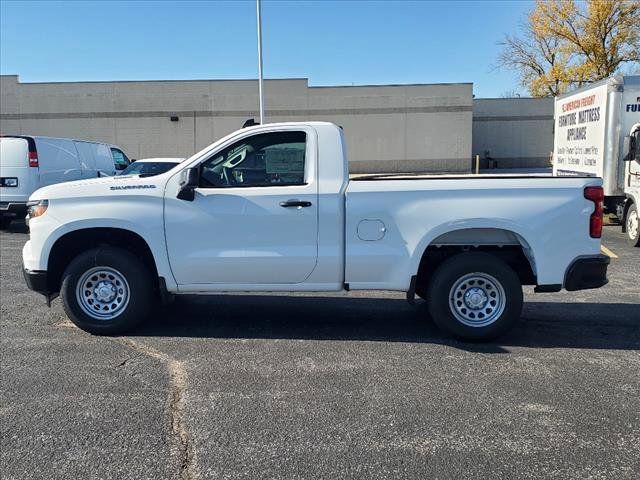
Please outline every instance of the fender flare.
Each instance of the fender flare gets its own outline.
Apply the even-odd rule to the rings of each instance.
[[[154,242],[149,239],[154,237],[150,232],[140,229],[136,223],[124,220],[120,218],[106,219],[101,219],[99,224],[96,224],[95,220],[90,219],[84,220],[85,219],[76,220],[60,225],[50,233],[43,245],[42,252],[42,261],[45,265],[49,265],[50,255],[55,244],[66,235],[79,231],[104,228],[111,228],[121,230],[128,231],[138,236],[147,244],[152,256],[159,276],[164,278],[168,291],[175,291],[177,285],[171,271],[166,253],[166,248],[162,242]],[[163,231],[160,237],[164,240]]]
[[[511,221],[502,219],[480,218],[475,218],[466,220],[449,222],[438,225],[427,232],[422,238],[415,248],[411,258],[410,269],[411,275],[417,275],[421,261],[428,247],[432,245],[434,240],[443,235],[454,232],[464,230],[480,228],[486,229],[501,230],[514,234],[522,248],[531,266],[534,275],[538,275],[537,267],[535,259],[536,243],[530,239],[535,239],[534,233],[526,227]]]

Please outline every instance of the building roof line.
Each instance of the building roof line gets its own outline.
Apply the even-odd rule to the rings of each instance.
[[[345,85],[309,85],[309,88],[347,88],[370,87],[399,87],[422,86],[438,86],[461,85],[473,85],[473,82],[442,82],[440,83],[413,83],[385,84],[367,84]]]
[[[216,79],[212,78],[208,79],[203,78],[191,79],[156,79],[134,80],[85,80],[63,81],[25,82],[20,80],[19,74],[2,74],[0,77],[16,77],[19,84],[24,85],[68,84],[108,84],[131,83],[156,83],[199,82],[257,82],[257,78],[226,78]],[[265,81],[306,81],[308,88],[347,88],[370,87],[400,87],[425,86],[473,85],[473,82],[447,82],[425,83],[405,83],[383,84],[362,84],[346,85],[342,84],[326,85],[309,85],[309,77],[279,77],[277,78],[265,78]]]
[[[6,75],[4,74],[0,77],[18,77],[18,83],[23,85],[46,84],[70,84],[89,83],[93,84],[100,83],[105,83],[109,84],[116,83],[148,83],[153,82],[157,83],[174,82],[231,82],[248,81],[257,82],[257,79],[242,78],[228,79],[157,79],[135,80],[88,80],[66,81],[31,82],[26,82],[20,81],[18,75]],[[289,81],[291,80],[300,81],[304,80],[308,82],[308,78],[300,77],[295,77],[293,78],[269,78],[264,81]]]

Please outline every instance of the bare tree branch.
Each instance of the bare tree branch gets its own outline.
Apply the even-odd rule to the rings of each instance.
[[[574,0],[536,0],[536,5],[521,28],[522,34],[518,36],[506,35],[500,44],[503,48],[498,58],[499,65],[519,72],[521,82],[533,96],[556,95],[575,86],[605,78],[619,71],[624,65],[640,61],[640,2],[636,0],[587,0],[581,3]]]

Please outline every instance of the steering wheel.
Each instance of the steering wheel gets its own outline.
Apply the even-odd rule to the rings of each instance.
[[[231,168],[227,167],[223,167],[222,173],[222,177],[224,181],[225,181],[227,185],[236,185],[237,183],[234,176]]]

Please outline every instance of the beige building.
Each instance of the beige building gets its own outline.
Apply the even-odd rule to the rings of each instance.
[[[537,168],[550,166],[550,155],[553,149],[554,98],[500,98],[498,99],[474,99],[472,140],[472,153],[480,155],[483,160],[482,165],[488,165],[484,158],[489,157],[497,161],[498,168],[515,168],[520,167]]]
[[[228,133],[239,128],[249,118],[257,118],[257,85],[255,80],[139,81],[115,82],[21,83],[16,75],[0,76],[0,131],[4,134],[31,134],[97,140],[119,145],[133,158],[160,156],[189,156]],[[307,79],[265,80],[265,107],[267,121],[325,120],[344,126],[352,172],[466,172],[470,171],[472,150],[472,116],[473,104],[471,83],[374,86],[309,87]]]

